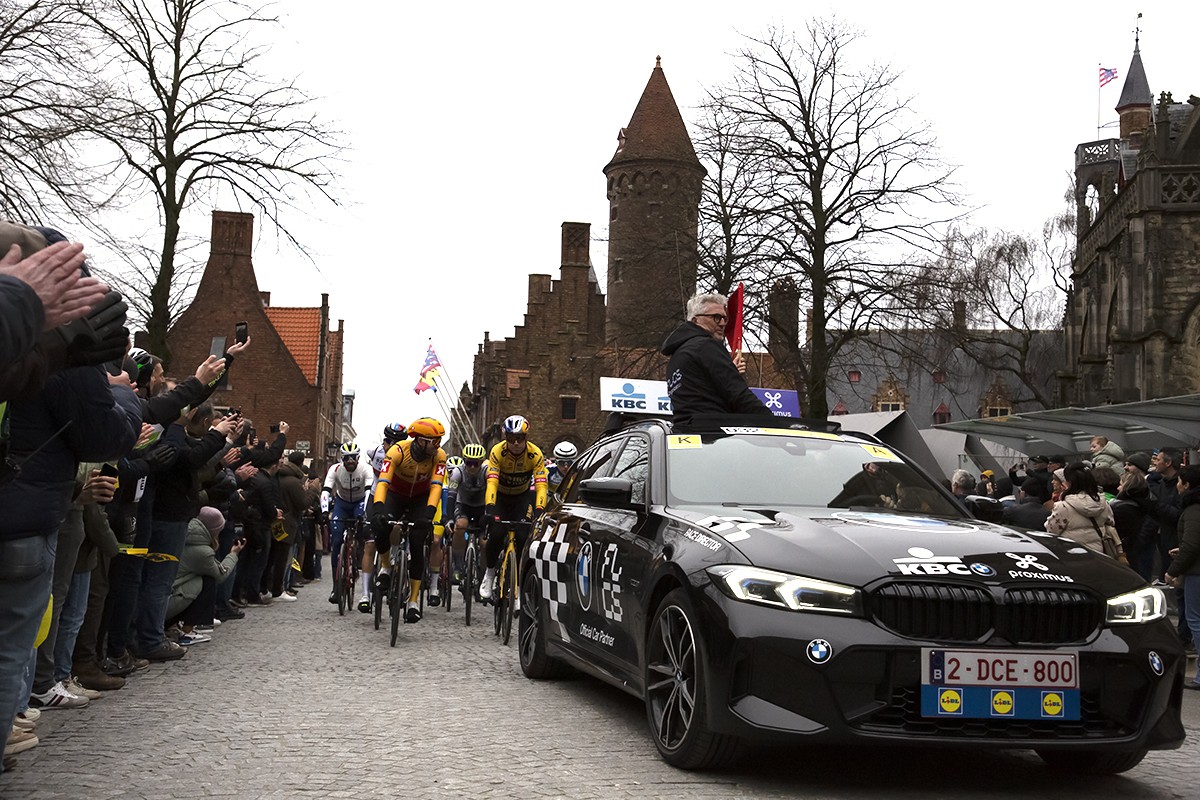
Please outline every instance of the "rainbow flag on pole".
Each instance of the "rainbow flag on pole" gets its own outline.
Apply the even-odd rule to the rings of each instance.
[[[435,384],[435,380],[438,374],[438,370],[441,366],[440,361],[432,345],[428,347],[426,358],[420,373],[421,376],[413,391],[418,395],[427,390],[431,389],[436,392],[437,388]]]

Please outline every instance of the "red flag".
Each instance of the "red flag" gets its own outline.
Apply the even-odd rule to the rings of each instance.
[[[740,282],[738,288],[732,292],[728,299],[726,312],[728,317],[725,330],[725,335],[731,351],[737,352],[741,349],[743,334],[743,297],[744,287]]]

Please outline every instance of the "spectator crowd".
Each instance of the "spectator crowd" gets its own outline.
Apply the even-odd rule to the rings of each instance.
[[[259,438],[251,421],[232,409],[220,411],[210,401],[221,377],[250,342],[232,344],[221,357],[211,356],[183,381],[169,379],[159,356],[130,347],[124,300],[89,274],[81,245],[70,243],[56,230],[0,222],[0,510],[0,716],[9,731],[1,771],[15,767],[14,755],[38,744],[36,726],[41,713],[85,707],[104,692],[121,689],[130,675],[154,662],[169,662],[185,657],[189,648],[210,641],[217,626],[245,617],[245,609],[292,601],[308,578],[319,579],[319,542],[314,515],[320,484],[299,452],[286,453],[288,424],[281,421],[272,442]]]
[[[1178,633],[1192,656],[1200,639],[1200,466],[1186,465],[1183,451],[1172,447],[1156,448],[1151,453],[1135,452],[1127,455],[1120,446],[1100,435],[1091,438],[1088,455],[1034,456],[1011,467],[1006,478],[997,479],[993,470],[983,470],[978,481],[966,470],[956,470],[950,480],[950,489],[961,499],[984,496],[1000,502],[1002,523],[1027,530],[1042,530],[1074,540],[1085,547],[1108,554],[1128,563],[1147,583],[1172,589],[1178,616]],[[1188,681],[1187,688],[1200,690],[1200,682]]]

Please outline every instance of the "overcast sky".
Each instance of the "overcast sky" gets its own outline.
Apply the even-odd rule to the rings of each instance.
[[[346,325],[344,388],[357,391],[354,423],[363,445],[377,440],[384,423],[442,414],[431,394],[413,394],[429,335],[456,386],[471,377],[474,354],[485,330],[496,340],[512,335],[526,308],[528,273],[558,274],[562,221],[592,223],[592,257],[603,288],[607,207],[602,169],[615,151],[617,131],[628,122],[658,56],[685,120],[691,125],[705,90],[728,79],[745,35],[761,35],[773,25],[802,31],[807,14],[828,14],[829,6],[784,2],[714,3],[376,3],[334,14],[325,0],[288,0],[276,7],[283,20],[266,66],[317,96],[316,111],[344,131],[351,152],[341,170],[344,207],[319,206],[295,227],[316,256],[315,267],[260,229],[254,258],[260,287],[271,292],[273,305],[319,305],[321,292],[329,292],[333,317]],[[864,33],[853,57],[887,62],[903,74],[901,86],[933,129],[979,224],[1033,233],[1062,206],[1077,143],[1118,135],[1114,125],[1097,136],[1098,94],[1102,122],[1110,122],[1133,52],[1137,7],[1118,2],[997,4],[858,2],[838,4],[838,16]],[[1192,42],[1200,20],[1200,3],[1159,3],[1143,9],[1141,49],[1152,92],[1170,90],[1179,102],[1200,91]],[[1098,66],[1116,67],[1121,78],[1098,91]],[[206,234],[209,209],[195,210],[187,227]]]

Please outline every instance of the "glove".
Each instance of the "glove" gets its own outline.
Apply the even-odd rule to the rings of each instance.
[[[497,519],[495,504],[490,504],[485,507],[481,520],[481,523],[485,530],[489,528]]]
[[[68,362],[73,366],[86,366],[105,363],[122,357],[129,345],[129,331],[124,327],[118,327],[107,336],[103,338],[96,338],[92,336],[77,336],[67,347]]]
[[[436,507],[427,505],[422,510],[420,518],[417,521],[422,523],[427,522],[431,524],[436,514]]]
[[[174,463],[177,453],[176,449],[170,445],[164,444],[152,449],[143,456],[149,465],[151,472],[158,472],[167,468]]]
[[[86,319],[96,339],[106,339],[118,330],[124,327],[128,306],[122,299],[121,295],[115,291],[109,291],[102,299],[90,312]]]
[[[540,518],[544,511],[544,507],[538,506],[534,508],[532,520],[535,521]]]

